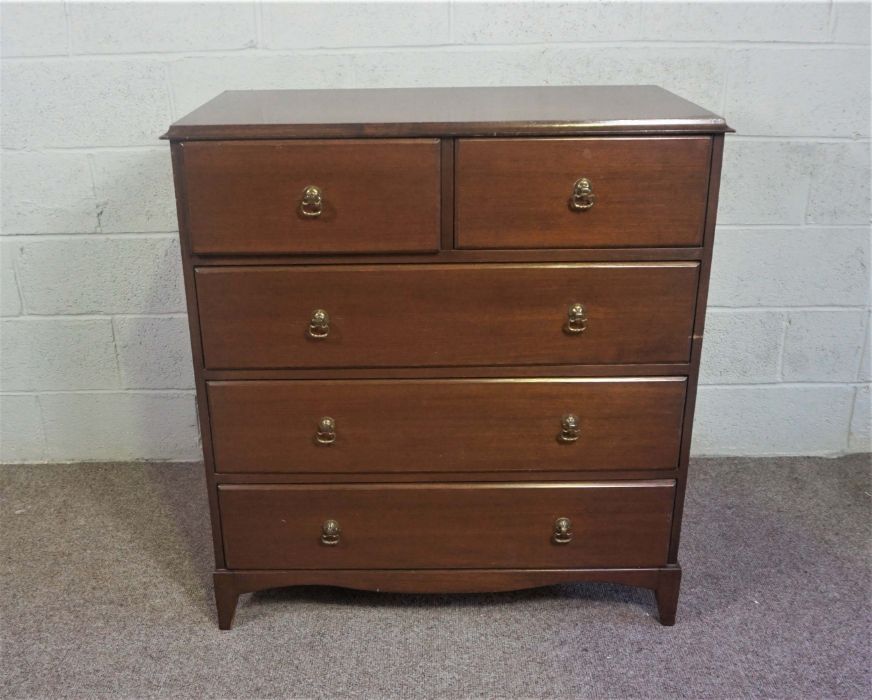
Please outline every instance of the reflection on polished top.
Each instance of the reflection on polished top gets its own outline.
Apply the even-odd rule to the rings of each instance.
[[[174,140],[232,138],[275,138],[357,136],[484,136],[674,132],[719,133],[731,131],[724,119],[657,86],[548,86],[544,87],[492,87],[319,90],[272,90],[226,91],[173,124],[164,137]]]

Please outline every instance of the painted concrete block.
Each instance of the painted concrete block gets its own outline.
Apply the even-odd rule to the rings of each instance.
[[[184,312],[185,306],[178,239],[174,236],[118,236],[26,241],[21,244],[18,265],[19,278],[25,305],[31,314],[151,314]]]
[[[781,353],[786,317],[784,313],[772,311],[709,309],[707,314],[699,381],[704,384],[749,383],[769,383],[778,381],[778,366]]]
[[[870,232],[862,227],[833,229],[796,227],[768,229],[719,229],[716,235],[709,295],[709,306],[728,307],[773,306],[863,306],[869,303]]]
[[[42,420],[37,396],[30,394],[0,394],[0,464],[12,464],[44,461],[46,457],[45,442],[42,426]]]
[[[99,389],[118,388],[119,381],[110,319],[41,319],[31,318],[4,319],[0,324],[0,391],[21,391]]]
[[[0,157],[2,165],[2,207],[0,217],[2,233],[6,235],[18,234],[92,233],[99,230],[96,201],[87,155],[82,153],[38,152],[18,152],[4,151]]]
[[[111,393],[80,393],[46,394],[40,397],[45,429],[47,459],[51,461],[122,461],[143,460],[196,461],[203,458],[199,445],[194,396],[188,392]]]
[[[826,386],[768,385],[756,387],[700,387],[696,409],[692,453],[697,456],[732,455],[776,456],[781,455],[834,455],[845,451],[847,446],[847,430],[854,399],[853,386]]]
[[[789,381],[851,382],[857,378],[863,348],[867,314],[861,309],[828,310],[793,310],[789,312],[783,359],[783,379]]]
[[[113,319],[122,387],[132,389],[142,388],[165,389],[192,389],[194,385],[190,338],[187,318],[183,316],[157,317],[152,316],[132,316]]]

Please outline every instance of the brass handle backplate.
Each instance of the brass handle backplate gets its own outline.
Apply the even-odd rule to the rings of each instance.
[[[571,443],[577,441],[580,436],[580,429],[579,420],[577,416],[573,414],[565,414],[561,420],[561,430],[557,436],[558,442],[565,443]]]
[[[572,529],[572,525],[570,519],[565,517],[561,517],[556,520],[554,524],[554,528],[552,537],[552,541],[556,544],[566,544],[571,542],[573,536]]]
[[[314,439],[317,444],[322,445],[333,445],[336,441],[336,427],[334,419],[330,417],[323,417],[319,422],[317,430]]]
[[[573,335],[583,333],[587,328],[588,320],[585,308],[581,303],[575,303],[569,308],[567,316],[567,321],[564,327],[564,331],[568,334]]]
[[[322,309],[318,309],[313,311],[307,332],[310,338],[321,339],[325,338],[329,335],[330,325],[330,319],[328,313]]]
[[[594,206],[596,200],[596,196],[592,190],[592,185],[589,179],[582,177],[574,183],[572,194],[569,203],[571,209],[578,211],[588,210]]]
[[[321,535],[320,539],[322,544],[330,546],[336,545],[340,542],[341,529],[338,522],[332,519],[327,519],[322,525]]]
[[[320,216],[323,210],[323,205],[322,192],[318,186],[310,185],[304,189],[299,209],[301,214],[306,217],[314,218]]]

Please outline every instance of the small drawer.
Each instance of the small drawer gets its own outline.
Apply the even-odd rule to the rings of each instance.
[[[688,361],[698,278],[698,262],[656,263],[505,265],[410,265],[259,267],[199,267],[195,274],[205,361],[209,369],[550,365],[561,364],[683,363]]]
[[[224,381],[207,383],[216,471],[224,473],[253,472],[270,473],[293,472],[315,473],[552,471],[675,469],[678,461],[686,385],[684,377],[603,379],[385,380]]]
[[[527,568],[655,567],[666,563],[673,507],[674,480],[570,483],[431,484],[425,485],[385,484],[327,486],[299,485],[219,485],[218,491],[226,564],[231,569],[302,569]]]
[[[645,137],[639,138],[493,139],[466,139],[458,141],[456,160],[456,246],[477,249],[701,246],[703,238],[712,143],[709,137]]]
[[[385,140],[193,142],[183,144],[182,163],[187,204],[186,221],[194,254],[300,254],[418,252],[435,252],[440,246],[440,152],[438,139],[421,140]]]

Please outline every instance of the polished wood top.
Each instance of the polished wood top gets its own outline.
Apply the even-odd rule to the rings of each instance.
[[[542,86],[538,87],[497,87],[226,91],[173,124],[163,138],[174,140],[377,137],[560,135],[606,134],[715,133],[731,132],[724,119],[657,86]]]

